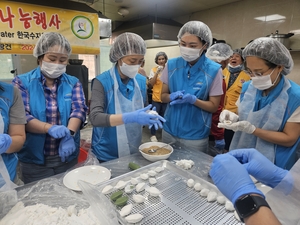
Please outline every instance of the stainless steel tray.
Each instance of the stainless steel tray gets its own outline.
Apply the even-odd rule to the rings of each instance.
[[[149,165],[102,183],[97,186],[100,191],[108,184],[114,186],[121,180],[129,182],[132,177],[137,178],[140,174],[145,173],[158,167],[164,167],[164,170],[156,175],[157,183],[152,186],[146,179],[147,187],[154,186],[160,190],[161,194],[157,197],[153,197],[145,190],[137,194],[143,195],[146,199],[145,203],[139,204],[135,203],[131,196],[138,193],[135,190],[130,194],[123,194],[129,196],[128,204],[133,203],[133,209],[131,214],[138,213],[142,214],[145,218],[138,224],[153,225],[178,225],[176,224],[185,225],[217,225],[221,224],[236,225],[243,224],[235,219],[233,212],[229,212],[225,210],[225,206],[221,205],[216,202],[208,203],[206,197],[201,197],[200,194],[193,189],[188,187],[186,181],[191,178],[200,183],[205,187],[216,192],[221,195],[218,189],[212,184],[199,177],[194,175],[187,171],[180,168],[169,161],[163,160]],[[128,224],[125,219],[119,216],[119,222],[122,224]],[[116,207],[118,215],[122,207]],[[112,193],[105,196],[109,199]]]

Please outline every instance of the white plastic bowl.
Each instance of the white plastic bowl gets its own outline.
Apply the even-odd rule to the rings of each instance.
[[[168,159],[169,157],[173,152],[173,147],[170,145],[165,144],[167,143],[159,142],[147,142],[139,146],[139,150],[143,157],[148,160],[152,162]],[[154,146],[163,147],[164,145],[164,148],[169,149],[171,152],[169,154],[161,155],[150,155],[143,152],[142,149],[152,147],[150,146]]]

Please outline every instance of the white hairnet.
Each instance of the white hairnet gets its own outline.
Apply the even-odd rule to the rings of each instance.
[[[260,37],[262,38],[257,38],[247,45],[243,51],[243,56],[244,58],[248,56],[255,56],[263,59],[272,63],[276,65],[281,65],[285,67],[281,73],[281,74],[285,75],[289,74],[293,67],[294,63],[289,51],[284,45],[275,39],[268,37]]]
[[[212,34],[210,28],[204,23],[200,21],[190,21],[186,23],[185,23],[179,31],[178,35],[177,36],[179,42],[184,34],[187,33],[197,36],[202,40],[206,42],[207,43],[207,47],[210,47],[212,44]]]
[[[57,53],[66,54],[69,56],[71,55],[71,49],[72,51],[70,44],[64,36],[58,33],[54,32],[51,32],[47,33],[43,33],[37,42],[33,51],[33,56],[38,57],[45,54],[49,52]],[[52,47],[57,46],[54,48]]]
[[[112,46],[110,50],[110,52],[109,57],[111,62],[114,63],[118,61],[120,59],[125,56],[132,55],[145,55],[146,51],[146,44],[144,40],[138,35],[134,33],[131,33],[127,32],[118,36]]]
[[[206,57],[207,57],[212,60],[219,63],[225,60],[226,60],[232,56],[233,52],[231,48],[228,44],[222,43],[217,43],[208,48],[206,54],[205,53]]]

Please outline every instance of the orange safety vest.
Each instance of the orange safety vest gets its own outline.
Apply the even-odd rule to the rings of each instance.
[[[236,105],[236,103],[240,95],[243,83],[250,80],[250,76],[248,75],[243,71],[241,71],[235,81],[230,88],[228,88],[228,84],[230,76],[230,73],[228,69],[226,67],[223,71],[223,74],[225,78],[226,86],[227,91],[226,92],[224,102],[224,109],[226,109],[234,113],[238,114],[238,108]]]
[[[160,72],[157,77],[155,84],[153,86],[152,93],[153,91],[152,96],[152,100],[156,102],[162,102],[161,98],[161,94],[163,83],[160,79],[161,73],[162,72]],[[158,66],[157,66],[153,68],[152,69],[153,73],[155,74],[157,72]]]

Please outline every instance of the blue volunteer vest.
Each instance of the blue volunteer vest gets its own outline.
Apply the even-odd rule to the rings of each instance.
[[[187,62],[181,57],[170,59],[168,62],[168,84],[170,93],[183,90],[187,93],[194,95],[199,99],[206,101],[209,97],[209,91],[213,81],[215,78],[220,68],[220,64],[215,63],[209,59],[203,54],[197,62],[196,64],[190,67],[188,62]],[[200,140],[208,137],[210,130],[212,114],[188,103],[184,104],[178,104],[172,105],[168,104],[164,117],[166,121],[164,124],[164,130],[170,134],[176,137],[189,140]]]
[[[40,67],[37,68],[25,74],[18,76],[22,82],[23,85],[28,92],[30,100],[30,107],[31,115],[37,119],[41,121],[46,122],[46,101],[44,93],[41,75]],[[62,125],[67,126],[70,114],[72,110],[71,106],[72,102],[72,90],[78,81],[76,77],[71,76],[64,73],[57,79],[59,80],[58,85],[57,91],[58,107],[60,115]],[[44,164],[44,146],[46,134],[39,134],[26,132],[26,140],[24,146],[18,154],[20,161],[27,163]],[[76,151],[71,155],[67,159],[68,162],[78,157],[79,152],[80,138],[80,132],[77,132],[74,138],[75,143],[76,147]]]
[[[8,128],[10,121],[9,111],[13,103],[14,95],[13,90],[13,86],[10,84],[5,83],[0,81],[0,85],[4,88],[4,91],[0,91],[0,102],[1,114],[3,118],[4,124],[4,131],[3,133],[7,134],[8,132]],[[8,171],[11,180],[12,182],[15,178],[16,174],[16,169],[18,161],[16,154],[14,153],[9,154],[3,153],[1,155]]]
[[[296,160],[296,153],[297,147],[300,141],[300,136],[295,144],[291,147],[287,147],[279,145],[275,145],[275,165],[276,165],[284,169],[290,169],[294,164]],[[300,105],[300,88],[297,84],[290,80],[289,81],[291,86],[288,90],[288,95],[289,97],[283,120],[280,127],[278,131],[282,132],[287,121],[294,112]],[[276,88],[271,91],[272,98],[260,98],[262,90],[257,92],[255,105],[253,110],[258,110],[264,107],[274,101],[282,89],[283,83],[284,83],[282,78],[276,87]],[[251,81],[247,81],[249,82],[244,83],[242,88],[242,92],[240,98],[241,102],[242,101],[245,93]],[[253,146],[249,146],[250,149]]]
[[[118,149],[116,137],[117,137],[116,127],[94,127],[92,137],[92,151],[97,157],[99,159],[103,161],[107,161],[118,158]],[[115,114],[114,88],[114,82],[109,70],[97,76],[95,79],[99,80],[103,86],[105,94],[105,103],[106,107],[104,113],[111,114]],[[134,94],[134,82],[131,78],[126,85],[122,84],[117,68],[115,71],[118,80],[120,92],[128,99],[131,100]],[[137,82],[142,93],[143,99],[146,103],[146,78],[138,73],[135,78]]]

